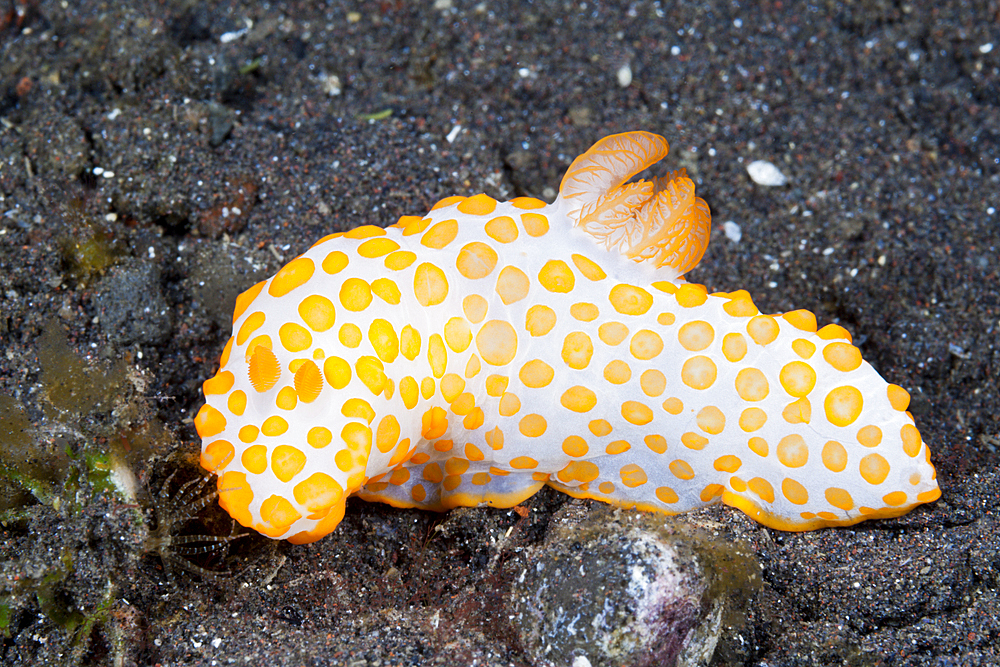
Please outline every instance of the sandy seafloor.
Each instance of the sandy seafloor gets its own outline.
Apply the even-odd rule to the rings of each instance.
[[[551,514],[573,500],[546,489],[525,504],[526,512],[477,508],[441,515],[352,501],[338,531],[312,546],[292,546],[254,537],[234,541],[226,557],[191,556],[198,565],[234,574],[214,581],[171,564],[185,544],[156,542],[150,536],[229,533],[227,518],[213,503],[188,521],[167,497],[196,473],[197,440],[191,421],[225,339],[234,297],[327,233],[423,212],[442,196],[485,192],[501,200],[523,194],[550,200],[569,161],[606,133],[645,128],[667,136],[673,149],[660,171],[685,166],[713,211],[712,239],[704,261],[687,277],[714,290],[747,289],[765,313],[804,307],[852,332],[868,362],[913,395],[911,408],[937,466],[943,498],[900,518],[798,535],[763,528],[732,508],[716,507],[679,517],[752,550],[762,569],[762,584],[745,605],[745,623],[724,629],[714,665],[988,665],[1000,663],[1000,422],[1000,4],[993,2],[836,3],[464,2],[295,3],[144,1],[1,1],[0,6],[0,441],[0,662],[4,665],[319,665],[528,664],[505,607],[526,550],[542,543]],[[757,159],[772,161],[791,181],[780,188],[754,184],[745,165]]]

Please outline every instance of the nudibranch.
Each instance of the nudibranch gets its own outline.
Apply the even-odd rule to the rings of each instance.
[[[773,529],[800,531],[900,515],[940,496],[929,451],[908,411],[908,391],[885,381],[862,357],[847,331],[834,323],[819,329],[809,310],[763,315],[745,291],[712,293],[681,278],[703,257],[710,233],[710,211],[683,169],[653,182],[628,180],[667,155],[668,143],[655,133],[630,132],[604,138],[570,164],[554,204],[523,196],[502,204],[484,194],[442,199],[424,216],[405,216],[388,228],[368,225],[325,237],[274,275],[240,295],[218,373],[203,384],[206,401],[194,420],[202,442],[201,465],[218,476],[220,503],[238,522],[271,537],[307,544],[333,531],[344,516],[346,497],[435,510],[478,505],[513,507],[547,485],[573,496],[673,514],[721,501]]]

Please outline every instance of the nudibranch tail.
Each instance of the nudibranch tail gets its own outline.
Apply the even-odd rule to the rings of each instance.
[[[664,139],[646,132],[631,132],[604,138],[572,163],[563,180],[560,192],[560,202],[565,202],[567,213],[582,229],[609,250],[616,250],[633,261],[650,263],[653,267],[673,269],[673,278],[679,277],[697,265],[707,248],[711,216],[706,202],[695,196],[695,185],[683,169],[672,173],[667,178],[627,183],[628,179],[666,156],[669,148]]]
[[[667,141],[647,132],[633,132],[605,138],[571,164],[555,204],[524,197],[501,203],[484,194],[442,199],[425,216],[405,216],[388,228],[370,225],[325,237],[273,275],[237,298],[231,336],[222,353],[219,372],[202,385],[206,400],[194,421],[202,442],[201,466],[218,475],[219,503],[241,524],[274,538],[309,543],[336,529],[350,495],[398,506],[439,510],[472,505],[513,506],[547,485],[575,496],[672,514],[722,501],[765,525],[784,530],[807,530],[899,515],[940,495],[928,449],[908,412],[908,392],[887,382],[866,362],[846,331],[835,324],[818,330],[811,312],[763,315],[745,291],[711,294],[702,286],[674,280],[699,262],[708,240],[710,211],[683,169],[651,182],[627,180],[667,154]]]

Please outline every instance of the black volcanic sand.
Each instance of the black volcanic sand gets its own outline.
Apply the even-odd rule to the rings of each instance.
[[[192,506],[196,489],[171,502],[181,484],[196,477],[197,439],[191,421],[227,336],[234,297],[328,233],[423,212],[445,195],[485,192],[501,200],[524,194],[551,200],[568,162],[603,135],[630,129],[656,130],[671,141],[671,155],[657,173],[684,166],[713,210],[712,241],[703,262],[688,278],[717,290],[747,289],[766,313],[805,307],[849,330],[874,368],[912,394],[911,408],[938,468],[942,499],[900,518],[802,534],[766,530],[731,508],[717,507],[682,516],[755,553],[763,572],[761,590],[746,604],[746,626],[728,628],[715,665],[983,665],[1000,663],[998,495],[1000,329],[1000,4],[969,3],[696,3],[674,10],[661,3],[372,2],[368,3],[132,2],[1,0],[0,5],[0,604],[0,661],[5,665],[121,664],[526,665],[507,620],[510,583],[524,569],[524,549],[542,543],[551,514],[572,500],[546,489],[515,510],[467,509],[440,515],[351,501],[341,527],[315,545],[297,546],[244,536],[223,552],[184,554],[222,544],[184,535],[228,536],[231,525],[217,505]],[[746,164],[768,159],[791,179],[784,187],[752,183]],[[742,231],[738,242],[723,233],[730,220]]]

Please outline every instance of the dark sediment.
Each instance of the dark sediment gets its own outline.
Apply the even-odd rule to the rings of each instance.
[[[191,420],[225,339],[234,296],[330,232],[421,213],[443,196],[485,192],[501,200],[524,194],[551,199],[569,161],[605,134],[632,129],[656,130],[672,143],[666,169],[686,167],[713,210],[712,243],[691,279],[717,290],[747,289],[767,313],[804,307],[851,330],[867,361],[914,397],[910,406],[938,467],[942,499],[900,518],[799,535],[763,529],[736,510],[717,506],[682,518],[745,546],[761,565],[762,579],[741,620],[721,629],[715,665],[982,665],[999,663],[1000,468],[1000,276],[1000,7],[995,3],[857,3],[666,6],[670,3],[387,2],[325,7],[315,3],[0,2],[0,551],[0,661],[5,665],[122,664],[526,664],[527,656],[508,620],[511,584],[546,538],[551,514],[575,501],[546,490],[514,510],[469,509],[438,515],[352,501],[338,531],[313,546],[298,547],[249,536],[228,543],[228,551],[184,554],[182,535],[229,535],[230,523],[214,504],[191,521],[159,498],[160,487],[194,479],[197,444]],[[747,178],[746,163],[769,159],[792,180],[781,188],[764,188]],[[734,243],[722,230],[730,220],[743,235]],[[197,568],[230,571],[231,578],[211,578]]]

